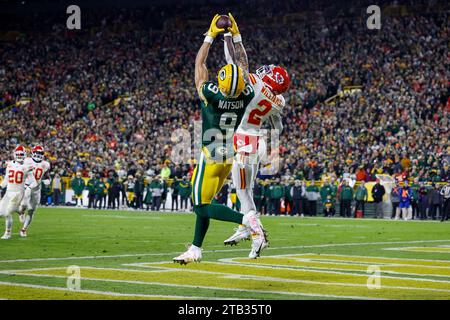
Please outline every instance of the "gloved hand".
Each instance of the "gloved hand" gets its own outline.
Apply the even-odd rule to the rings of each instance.
[[[228,13],[228,15],[232,23],[232,26],[227,29],[231,32],[231,33],[233,36],[240,35],[239,29],[237,24],[234,18],[231,13]]]
[[[216,23],[220,16],[218,15],[220,14],[216,14],[212,20],[212,21],[208,30],[205,34],[205,36],[210,37],[213,39],[220,33],[224,32],[225,30],[222,28],[218,28],[216,24]]]

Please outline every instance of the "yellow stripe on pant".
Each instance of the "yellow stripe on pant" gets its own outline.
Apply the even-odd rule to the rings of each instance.
[[[232,163],[218,163],[208,159],[202,151],[199,162],[194,170],[191,182],[193,187],[192,198],[195,205],[210,204],[218,192],[220,191],[232,169]]]

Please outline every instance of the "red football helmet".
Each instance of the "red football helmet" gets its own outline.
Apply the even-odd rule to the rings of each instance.
[[[15,161],[19,162],[23,162],[26,157],[26,152],[25,148],[21,145],[20,145],[16,147],[14,151],[14,157]]]
[[[290,83],[290,79],[289,75],[285,69],[279,66],[271,65],[265,65],[256,70],[256,73],[258,76],[271,90],[275,95],[281,94],[287,91],[289,87]]]
[[[44,158],[44,148],[42,146],[38,145],[36,145],[32,150],[32,156],[31,156],[34,161],[39,162],[43,160]]]

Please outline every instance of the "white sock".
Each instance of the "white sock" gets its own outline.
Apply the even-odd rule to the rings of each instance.
[[[31,211],[29,211],[27,216],[25,217],[25,221],[22,229],[28,229],[28,228],[32,221],[34,213]]]
[[[11,233],[12,226],[13,222],[13,219],[11,215],[7,215],[5,218],[5,226],[6,228],[5,233]]]

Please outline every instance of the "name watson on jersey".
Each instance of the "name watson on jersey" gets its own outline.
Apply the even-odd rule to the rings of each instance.
[[[242,100],[235,101],[231,101],[219,100],[219,103],[218,108],[221,109],[232,110],[239,109],[243,109],[244,107],[244,101]]]

